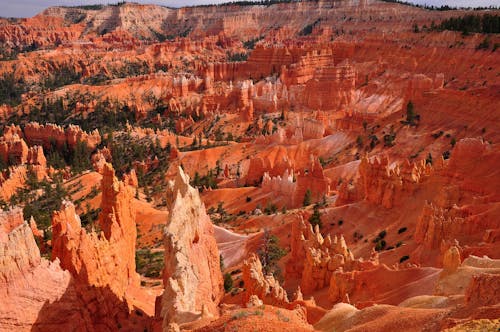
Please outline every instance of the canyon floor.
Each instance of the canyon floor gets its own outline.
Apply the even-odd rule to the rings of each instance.
[[[436,9],[378,0],[323,0],[319,1],[275,1],[178,8],[127,3],[49,8],[29,19],[0,18],[0,331],[499,331],[500,322],[500,9]]]

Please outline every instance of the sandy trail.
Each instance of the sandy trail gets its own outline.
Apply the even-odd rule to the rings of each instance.
[[[248,240],[252,236],[238,234],[230,231],[222,227],[214,225],[214,229],[215,237],[220,253],[224,260],[225,267],[231,267],[237,264],[242,261],[246,255],[246,244]]]

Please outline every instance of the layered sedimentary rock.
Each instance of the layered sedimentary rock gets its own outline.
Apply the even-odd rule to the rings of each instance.
[[[498,290],[500,274],[500,260],[487,257],[479,257],[471,255],[464,260],[460,265],[451,271],[446,265],[435,285],[434,294],[447,296],[457,294],[465,295],[465,303],[477,306],[480,303],[486,305],[491,304],[498,300]]]
[[[17,126],[11,126],[6,128],[6,131],[2,137],[0,137],[0,162],[4,165],[9,165],[13,166],[26,164],[31,165],[29,168],[35,175],[38,180],[42,180],[45,176],[47,163],[42,146],[36,146],[28,147],[28,146],[22,137],[22,130]],[[7,180],[0,177],[0,185]],[[22,185],[21,181],[18,185]]]
[[[270,177],[269,173],[264,173],[261,188],[266,192],[272,192],[277,195],[281,195],[291,197],[296,189],[296,184],[293,178],[293,174],[294,173],[290,174],[289,170],[285,170],[282,176]]]
[[[266,172],[271,176],[282,176],[284,172],[288,170],[293,169],[293,165],[291,159],[290,161],[286,155],[280,158],[275,158],[274,160],[270,160],[271,158],[258,157],[250,159],[248,170],[246,177],[246,183],[250,185],[258,184]]]
[[[47,165],[47,161],[44,154],[43,149],[41,146],[34,146],[30,148],[29,148],[28,152],[27,161],[28,164],[36,166],[40,166],[44,169]]]
[[[57,125],[49,124],[45,125],[41,125],[37,123],[28,123],[24,129],[24,135],[27,141],[31,145],[40,145],[46,148],[51,148],[52,141],[55,142],[58,147],[61,148],[66,145],[71,148],[75,147],[78,141],[86,143],[89,148],[94,149],[101,141],[100,133],[96,130],[90,133],[83,132],[79,126],[71,125],[65,129]]]
[[[26,165],[19,165],[21,166],[10,167],[6,173],[0,173],[0,197],[7,201],[17,192],[17,190],[23,186],[26,180],[27,176],[27,169]]]
[[[29,148],[27,162],[30,166],[30,170],[34,173],[38,181],[41,181],[47,174],[47,161],[44,154],[42,146],[34,146]]]
[[[455,272],[458,268],[460,266],[461,262],[460,252],[457,246],[451,246],[445,253],[443,257],[443,274],[449,274]]]
[[[253,296],[256,296],[266,304],[278,306],[283,306],[289,303],[286,291],[280,286],[279,281],[275,279],[273,275],[268,275],[264,276],[261,262],[257,255],[253,254],[243,262],[242,275],[242,279],[244,283],[245,291],[243,294],[243,306],[253,302],[251,300]]]
[[[65,24],[63,19],[54,17],[52,18],[41,16],[36,16],[32,18],[23,20],[24,25],[10,24],[0,26],[0,41],[8,47],[20,50],[32,48],[48,46],[52,47],[57,44],[74,40],[77,40],[82,32],[83,27],[75,25],[70,28]]]
[[[324,197],[325,195],[329,193],[329,186],[328,181],[323,172],[323,169],[320,163],[317,159],[313,159],[308,166],[304,171],[297,175],[296,180],[297,186],[293,196],[293,206],[300,206],[303,202],[305,195],[308,190],[312,193],[312,202],[318,201]]]
[[[142,329],[150,324],[144,313],[131,315],[134,306],[127,291],[135,287],[134,297],[138,295],[139,278],[135,271],[135,241],[136,237],[135,214],[131,207],[132,191],[116,180],[111,166],[107,164],[102,188],[107,201],[102,204],[103,211],[108,211],[107,215],[101,217],[102,227],[109,226],[110,233],[108,237],[103,233],[87,232],[81,226],[80,220],[72,203],[64,202],[61,210],[54,213],[52,223],[52,256],[54,261],[50,262],[41,257],[32,230],[37,231],[36,237],[40,237],[33,220],[29,225],[24,222],[21,209],[0,214],[0,292],[4,301],[0,307],[0,330],[44,331],[51,330],[71,329],[112,331],[120,327],[135,330]]]
[[[292,167],[286,168],[281,175],[271,176],[269,172],[276,173],[281,168],[291,164],[284,159],[282,162],[278,163],[268,172],[263,172],[262,183],[262,189],[266,192],[272,192],[278,197],[284,197],[286,207],[297,207],[302,205],[305,194],[309,190],[311,194],[312,201],[319,201],[325,195],[329,193],[330,188],[320,163],[314,160],[308,164],[307,168],[300,172],[294,173]],[[259,171],[265,167],[265,160],[259,159],[250,160],[249,173],[246,179],[254,178]]]
[[[444,76],[441,72],[440,74],[436,74],[434,78],[431,78],[425,75],[421,74],[416,74],[409,80],[405,96],[405,100],[414,102],[420,100],[426,92],[433,91],[431,90],[442,88],[444,83]],[[406,106],[406,102],[404,105]]]
[[[304,270],[301,281],[301,290],[306,294],[308,294],[315,290],[325,288],[330,282],[332,272],[341,267],[348,267],[354,259],[352,254],[347,248],[343,235],[340,238],[334,237],[333,241],[328,235],[323,242],[317,229],[315,238],[319,241],[318,242],[306,249],[306,262],[304,266]]]
[[[102,149],[100,149],[94,154],[92,156],[91,161],[95,171],[102,173],[105,164],[112,161],[112,158],[111,151],[106,147]]]
[[[162,180],[174,177],[177,165],[213,183],[213,167],[217,167],[217,189],[204,190],[201,196],[211,208],[222,202],[227,215],[219,214],[232,230],[246,235],[221,236],[228,270],[241,268],[241,258],[258,249],[257,236],[249,234],[270,227],[284,249],[291,243],[285,287],[300,285],[295,303],[287,303],[284,290],[274,279],[263,275],[259,260],[252,255],[243,268],[245,293],[226,296],[230,304],[241,295],[246,308],[218,305],[222,296],[218,257],[209,220],[185,176],[169,193],[170,217],[166,232],[165,296],[158,299],[157,315],[167,329],[307,330],[302,318],[316,322],[335,301],[351,302],[367,311],[341,305],[328,330],[438,330],[496,310],[498,281],[488,259],[471,259],[469,254],[497,256],[499,235],[498,131],[491,125],[499,123],[497,77],[498,58],[492,48],[500,39],[493,34],[476,50],[484,35],[459,36],[460,32],[411,29],[465,13],[461,11],[430,11],[401,4],[363,0],[338,1],[296,1],[274,4],[208,6],[176,9],[134,4],[50,9],[32,19],[0,19],[0,58],[0,75],[12,75],[23,96],[5,102],[19,106],[0,106],[0,117],[19,123],[44,116],[65,123],[85,121],[97,126],[116,115],[118,127],[135,115],[135,125],[170,129],[159,130],[126,127],[124,135],[113,135],[115,151],[103,149],[93,156],[95,170],[104,174],[102,195],[92,188],[99,176],[93,173],[75,174],[63,184],[79,207],[66,203],[54,218],[54,253],[71,273],[59,279],[64,289],[55,287],[61,271],[49,276],[33,262],[25,272],[9,274],[9,283],[0,296],[21,305],[10,306],[8,317],[20,318],[5,329],[74,330],[63,318],[85,330],[144,330],[144,326],[126,326],[122,320],[140,317],[140,311],[128,315],[139,294],[128,289],[137,284],[133,261],[134,246],[158,245],[159,208],[142,200],[151,187],[131,189],[138,196],[132,203],[127,185],[138,186],[134,171],[118,184],[106,163],[123,161],[153,182],[156,201]],[[40,180],[46,165],[42,147],[73,148],[80,139],[93,149],[100,141],[96,133],[84,133],[76,127],[29,124],[24,134],[19,127],[7,128],[0,144],[0,159],[14,166],[0,175],[0,194],[6,202],[34,169]],[[300,209],[307,189],[313,191],[312,204],[326,196],[321,208],[323,232],[307,224],[310,207]],[[82,228],[75,211],[91,212],[102,197],[102,211],[97,223]],[[383,230],[387,246],[369,261],[355,260],[352,255],[366,257],[374,245],[373,238]],[[415,127],[404,122],[406,104],[411,100],[420,119]],[[133,153],[145,156],[134,161],[119,155],[120,145],[129,143]],[[14,272],[17,259],[24,264],[23,252],[12,254],[13,244],[5,260]],[[395,144],[366,144],[389,133],[398,135]],[[256,206],[279,205],[279,212],[258,216]],[[432,153],[434,166],[405,161]],[[141,238],[136,243],[133,205],[142,207],[137,217]],[[64,112],[54,114],[43,106],[59,100]],[[308,309],[306,315],[284,311],[299,303]],[[66,170],[50,169],[47,181],[54,175],[70,175]],[[147,293],[157,290],[156,282],[146,277]],[[334,197],[329,186],[341,183],[338,196]],[[291,220],[305,218],[293,224],[291,237],[287,232]],[[160,168],[169,161],[172,166],[165,175]],[[153,142],[152,147],[138,148],[146,140]],[[201,134],[204,144],[191,144]],[[38,241],[44,238],[31,223]],[[40,259],[40,266],[58,266]],[[403,302],[402,306],[372,305]],[[46,301],[39,315],[34,308]],[[302,292],[316,297],[305,301]],[[227,143],[212,142],[228,136]],[[167,142],[174,146],[167,157]],[[485,139],[459,139],[473,135]],[[38,198],[43,189],[30,192]],[[212,324],[207,317],[220,315]],[[28,294],[22,302],[19,290]],[[489,42],[489,50],[479,49]],[[441,155],[452,158],[442,162]]]
[[[391,208],[398,203],[398,200],[403,197],[402,194],[409,195],[414,191],[415,185],[422,181],[424,177],[431,173],[432,167],[423,160],[419,164],[410,165],[408,161],[402,165],[396,165],[392,167],[386,157],[381,160],[377,158],[373,161],[369,161],[367,157],[363,158],[359,167],[360,180],[359,189],[363,198],[370,202],[384,206],[386,208]]]
[[[329,286],[332,275],[338,268],[352,269],[357,262],[354,259],[353,255],[347,247],[343,236],[331,238],[329,234],[325,239],[319,231],[317,226],[314,230],[312,226],[301,218],[292,224],[292,233],[291,250],[286,270],[287,277],[296,278],[300,278],[300,288],[303,293],[307,295],[318,289],[322,289]]]
[[[415,242],[422,245],[428,249],[434,249],[438,248],[443,240],[453,240],[468,228],[472,226],[467,220],[471,213],[466,209],[462,209],[456,206],[448,208],[442,208],[430,203],[425,203],[422,213],[418,220],[414,236]]]
[[[466,304],[471,305],[497,305],[500,301],[500,274],[482,273],[477,275],[473,275],[469,285],[465,293],[465,300]]]
[[[40,264],[41,259],[39,251],[29,227],[24,221],[21,208],[9,211],[1,212],[0,217],[1,225],[2,255],[0,255],[2,259],[0,266],[2,267],[1,274],[1,278],[4,282],[11,279],[17,274],[34,267]]]
[[[340,66],[331,66],[322,68],[316,72],[312,80],[306,84],[304,94],[305,101],[304,102],[307,107],[317,110],[339,110],[344,109],[352,103],[354,97],[355,77],[356,74],[352,65],[347,64]]]
[[[78,298],[73,287],[70,273],[61,269],[58,261],[50,263],[41,257],[30,227],[23,219],[22,210],[18,209],[0,213],[0,294],[2,301],[0,308],[0,331],[40,331],[58,329],[71,329],[75,326],[79,326],[83,329],[91,328],[85,320],[83,312],[79,310],[77,304]]]
[[[106,164],[103,170],[101,211],[98,224],[102,233],[88,232],[81,226],[80,217],[76,214],[74,204],[64,201],[62,210],[55,213],[52,220],[53,237],[52,246],[52,256],[59,259],[63,268],[69,270],[78,282],[98,287],[109,287],[117,297],[122,298],[129,287],[139,286],[139,278],[135,270],[135,251],[136,235],[135,212],[132,205],[133,191],[126,185],[116,179],[111,164]]]
[[[332,274],[328,291],[329,299],[333,302],[341,302],[354,303],[359,307],[369,306],[378,303],[384,303],[396,305],[409,297],[423,295],[433,295],[433,283],[438,277],[436,270],[432,268],[407,267],[403,268],[390,268],[383,264],[379,264],[367,269],[361,269],[357,268],[349,271],[345,271],[340,269]],[[418,287],[408,287],[408,284],[418,285]]]
[[[323,68],[333,65],[334,61],[333,51],[330,49],[321,49],[308,52],[300,57],[298,61],[290,65],[282,74],[283,81],[288,85],[298,85],[305,84],[314,78],[317,73]]]
[[[488,168],[498,160],[498,152],[489,144],[479,139],[465,139],[459,141],[455,147],[451,158],[439,174],[439,179],[446,184],[446,190],[438,191],[438,195],[432,200],[426,201],[418,218],[414,236],[415,242],[421,246],[419,254],[425,255],[425,253],[440,248],[443,242],[458,240],[465,248],[466,258],[468,254],[492,256],[491,244],[494,243],[499,224],[496,218],[486,212],[499,200],[496,191],[497,182],[495,177],[484,177],[485,172],[490,172]],[[472,206],[481,201],[481,205]],[[485,212],[488,217],[484,216]]]
[[[4,136],[0,137],[0,157],[4,164],[10,163],[15,164],[25,164],[28,159],[28,152],[29,148],[26,143],[17,133],[11,134],[8,131]]]
[[[165,261],[165,266],[163,275],[165,288],[161,302],[161,314],[163,321],[163,329],[167,331],[169,327],[195,320],[202,316],[202,311],[214,316],[219,316],[217,307],[223,294],[222,277],[220,270],[219,253],[215,240],[213,226],[201,200],[198,191],[189,185],[189,178],[179,166],[175,181],[170,183],[167,194],[170,198],[169,218],[164,231]]]

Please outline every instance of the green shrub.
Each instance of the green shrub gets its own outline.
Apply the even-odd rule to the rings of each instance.
[[[164,252],[160,251],[156,252],[152,252],[148,249],[140,249],[136,250],[136,254],[135,258],[136,264],[136,269],[138,273],[147,277],[152,278],[157,278],[161,277],[164,266]]]
[[[224,276],[224,286],[225,292],[230,292],[233,287],[233,280],[230,273],[225,273]]]
[[[310,205],[312,200],[312,193],[310,189],[307,189],[305,195],[304,194],[303,205],[305,207]]]
[[[17,106],[21,101],[21,96],[25,91],[26,89],[22,81],[16,79],[13,73],[8,73],[0,77],[0,104],[7,104],[11,106]]]
[[[380,240],[376,243],[375,250],[378,251],[383,251],[381,250],[385,249],[386,245],[386,241],[384,240]]]
[[[400,258],[400,263],[402,263],[410,258],[409,255],[405,255]]]

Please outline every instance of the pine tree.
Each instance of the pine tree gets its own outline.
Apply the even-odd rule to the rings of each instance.
[[[426,164],[431,164],[431,165],[433,164],[433,160],[432,155],[433,154],[429,153],[426,159]]]
[[[224,290],[227,292],[231,291],[231,290],[233,287],[233,280],[230,273],[225,273],[224,276]]]
[[[415,119],[414,106],[412,102],[410,100],[407,105],[407,110],[406,121],[409,123],[407,124],[413,125]]]
[[[321,228],[322,227],[321,214],[319,211],[319,206],[316,204],[313,209],[313,213],[309,219],[310,224],[314,227],[313,228],[317,225]]]
[[[201,186],[201,182],[200,177],[198,172],[196,171],[194,176],[193,183],[194,186],[197,187]]]
[[[312,197],[312,193],[310,189],[307,189],[307,190],[304,196],[303,205],[304,207],[310,205],[311,203]]]
[[[278,265],[279,260],[287,254],[287,251],[279,246],[279,239],[275,235],[271,235],[267,228],[264,232],[262,248],[258,250],[258,255],[262,265],[264,274],[271,274],[280,280],[281,276],[281,270]]]

